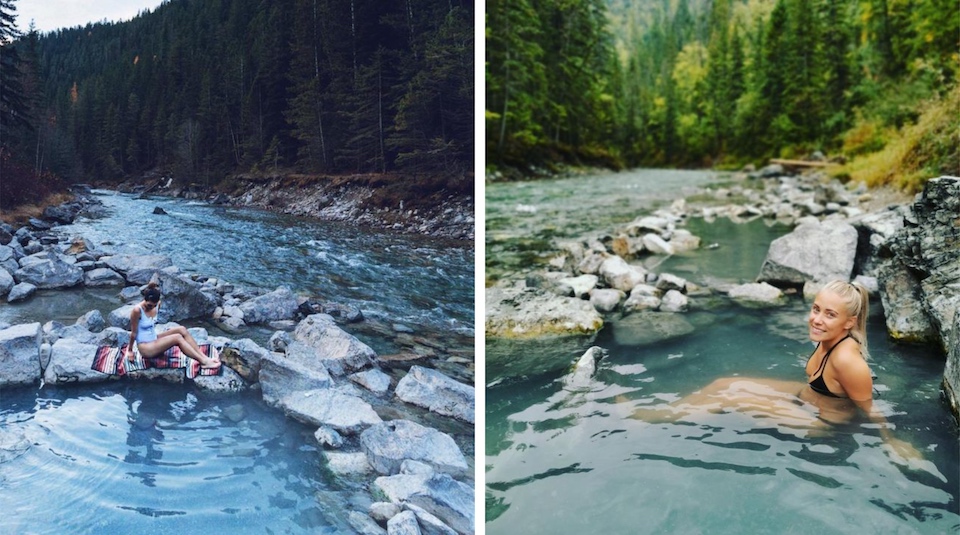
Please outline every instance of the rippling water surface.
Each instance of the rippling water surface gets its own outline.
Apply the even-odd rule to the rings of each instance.
[[[895,428],[894,435],[919,449],[924,459],[905,463],[887,451],[874,424],[861,421],[827,427],[815,424],[815,412],[789,395],[779,401],[780,419],[757,406],[692,414],[670,423],[637,411],[663,408],[725,377],[801,382],[804,363],[814,347],[807,341],[805,321],[808,303],[794,296],[786,307],[761,312],[721,303],[684,315],[696,329],[688,336],[647,346],[618,342],[614,328],[605,328],[594,341],[571,348],[568,342],[536,345],[537,356],[571,364],[591,344],[608,350],[592,383],[579,390],[566,390],[560,380],[566,370],[522,376],[488,365],[486,404],[486,529],[488,534],[673,533],[839,533],[956,533],[960,528],[960,446],[956,424],[939,395],[944,357],[931,348],[893,344],[886,337],[878,299],[874,302],[868,328],[878,395],[876,404]],[[728,283],[752,280],[756,276],[770,240],[789,229],[758,221],[738,226],[723,220],[711,225],[693,219],[688,228],[716,247],[665,260],[656,270],[675,273],[696,282]],[[504,236],[516,227],[518,240],[554,223],[534,219],[536,208],[526,208],[497,222]],[[615,188],[608,191],[604,177],[588,177],[577,189],[595,191],[590,206],[614,203],[624,194]],[[518,360],[530,357],[530,345],[488,342],[487,352]],[[495,207],[488,196],[488,212],[511,214],[518,205],[510,185],[501,185]],[[516,197],[527,202],[529,185],[520,185]],[[573,206],[564,218],[575,221],[579,214]],[[501,245],[514,252],[513,243],[506,240]],[[644,198],[628,201],[642,206]]]
[[[139,381],[71,388],[4,389],[0,415],[0,427],[25,434],[30,445],[18,457],[0,465],[0,533],[335,533],[346,524],[344,520],[352,495],[324,479],[318,454],[313,446],[312,429],[286,420],[281,413],[244,398],[203,399],[186,386]]]

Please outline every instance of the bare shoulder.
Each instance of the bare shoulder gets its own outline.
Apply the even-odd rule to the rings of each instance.
[[[839,371],[843,375],[858,375],[863,374],[870,377],[870,369],[860,352],[860,345],[851,339],[840,344],[831,358],[830,362],[835,370]]]

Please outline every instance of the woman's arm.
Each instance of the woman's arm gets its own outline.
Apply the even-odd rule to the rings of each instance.
[[[129,340],[125,354],[129,360],[133,360],[133,351],[140,315],[140,307],[135,307],[131,312],[130,316],[131,322],[131,328]]]
[[[872,376],[869,367],[858,353],[839,354],[833,362],[835,376],[849,397],[878,428],[881,437],[884,443],[905,460],[916,459],[923,459],[922,454],[913,446],[909,443],[893,436],[892,430],[894,426],[888,422],[883,414],[877,408],[872,401],[873,385]]]

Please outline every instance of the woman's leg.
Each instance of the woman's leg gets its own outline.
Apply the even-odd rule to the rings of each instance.
[[[197,352],[201,352],[199,345],[186,328],[182,326],[177,326],[158,334],[158,338],[178,334],[182,336],[187,343],[193,347]]]
[[[178,333],[172,333],[168,335],[160,337],[155,341],[142,343],[138,344],[138,348],[143,356],[148,358],[160,355],[168,349],[175,346],[179,347],[184,354],[200,363],[202,368],[214,368],[219,365],[219,361],[214,360],[206,356],[196,348],[189,344],[183,336]]]

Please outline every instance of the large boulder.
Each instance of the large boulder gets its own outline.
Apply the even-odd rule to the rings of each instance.
[[[248,300],[237,307],[242,313],[241,319],[246,323],[267,323],[273,321],[295,319],[299,304],[297,298],[289,288],[281,287],[276,290],[267,294]]]
[[[25,283],[18,283],[12,287],[7,295],[7,301],[10,303],[16,302],[28,299],[30,297],[36,292],[37,288],[32,284],[24,282]]]
[[[109,268],[96,268],[84,273],[83,277],[85,286],[91,287],[108,286],[123,286],[125,283],[123,276]]]
[[[475,423],[475,388],[457,381],[435,370],[414,365],[406,376],[400,380],[395,391],[396,396],[403,401],[425,408],[435,413],[456,418],[471,423]]]
[[[82,269],[66,262],[56,255],[49,255],[41,259],[34,261],[29,260],[25,263],[26,258],[21,260],[21,268],[14,273],[14,278],[19,282],[31,283],[39,289],[56,289],[73,287],[82,283],[84,273]]]
[[[201,291],[198,283],[161,271],[157,276],[162,292],[161,303],[158,313],[159,322],[177,321],[194,318],[207,318],[211,316],[218,305],[217,300],[210,295]]]
[[[61,338],[53,344],[50,361],[44,371],[44,382],[48,384],[65,384],[99,382],[115,376],[107,376],[90,368],[97,349],[96,343],[85,343],[73,338]]]
[[[513,338],[527,339],[560,335],[594,335],[603,325],[603,318],[589,302],[581,299],[559,296],[537,289],[527,289],[516,287],[492,287],[486,289],[485,332],[488,337]]]
[[[313,314],[301,321],[297,326],[293,334],[294,340],[312,348],[313,354],[310,359],[316,359],[334,375],[339,376],[362,369],[372,364],[377,356],[374,350],[353,336],[339,328],[332,316],[325,314]],[[288,353],[297,353],[291,352],[288,346]]]
[[[791,233],[776,239],[771,244],[757,280],[777,285],[799,286],[808,281],[826,282],[835,279],[847,281],[851,279],[858,242],[858,234],[855,228],[847,222],[837,219],[829,219],[821,222],[815,218],[805,218]]]
[[[883,264],[878,270],[878,276],[880,283],[880,293],[887,330],[890,337],[896,340],[915,343],[934,342],[937,338],[937,333],[925,307],[921,287],[915,276],[901,260],[893,259]]]
[[[392,502],[398,504],[412,504],[437,517],[459,534],[471,534],[475,532],[474,492],[471,486],[455,480],[446,474],[425,474],[415,473],[376,478],[374,486]]]
[[[20,266],[17,260],[16,252],[12,247],[4,245],[0,245],[0,268],[5,269],[11,273],[15,272]]]
[[[340,433],[348,435],[355,435],[371,425],[381,423],[382,420],[368,403],[357,397],[345,394],[332,389],[315,389],[313,390],[293,392],[283,397],[279,403],[279,407],[289,416],[297,420],[310,425],[320,427],[324,426],[332,428]]]
[[[40,349],[43,333],[41,323],[30,323],[11,326],[0,331],[0,383],[0,387],[22,385],[30,385],[40,382]],[[90,362],[94,356],[91,352]]]
[[[270,406],[278,406],[282,398],[294,392],[328,388],[333,385],[332,379],[326,369],[321,365],[310,367],[274,353],[268,353],[261,356],[259,378],[263,400]]]
[[[429,464],[441,472],[457,475],[465,473],[468,468],[466,460],[453,438],[444,433],[407,420],[393,420],[374,425],[362,432],[360,438],[361,448],[366,454],[371,465],[378,473],[389,475],[398,474],[404,460],[415,460]]]
[[[270,351],[248,338],[229,341],[221,353],[221,360],[240,374],[245,380],[255,383],[259,381],[259,374],[262,359],[270,353]]]
[[[13,277],[7,270],[0,266],[0,297],[8,295],[16,283]]]
[[[147,270],[155,272],[159,272],[165,268],[173,266],[173,262],[169,257],[162,255],[116,255],[100,258],[111,269],[122,274],[127,275],[127,273]]]

